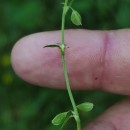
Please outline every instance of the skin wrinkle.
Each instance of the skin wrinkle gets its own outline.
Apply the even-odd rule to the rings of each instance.
[[[109,47],[111,37],[110,36],[108,31],[104,31],[102,32],[104,33],[100,32],[102,36],[101,37],[102,40],[101,41],[102,45],[101,43],[101,48],[98,53],[99,57],[98,61],[95,62],[98,62],[94,64],[97,64],[97,68],[94,68],[92,72],[93,88],[96,89],[94,88],[101,90],[103,87],[103,80],[105,75],[104,74],[106,64],[108,49],[108,45]],[[96,54],[95,58],[97,56]]]
[[[112,31],[109,33],[110,37],[109,39],[111,43],[111,45],[110,45],[107,53],[108,53],[105,67],[103,83],[103,90],[107,91],[112,92],[116,91],[117,93],[122,94],[122,93],[125,94],[129,95],[130,91],[129,86],[130,81],[128,77],[130,77],[130,71],[129,67],[130,61],[129,49],[130,51],[129,40],[129,33],[126,33],[124,38],[123,33],[125,32],[122,30],[121,29],[120,33],[117,31]],[[121,87],[122,86],[124,87]]]
[[[99,78],[99,85],[98,83],[99,89],[102,89],[104,85],[103,86],[103,82],[105,77],[105,71],[107,66],[106,62],[108,62],[107,58],[109,46],[111,45],[111,37],[110,33],[112,32],[104,32],[103,45],[103,50],[100,61],[101,63],[100,62],[101,66],[101,69],[102,67],[101,72],[101,76]]]

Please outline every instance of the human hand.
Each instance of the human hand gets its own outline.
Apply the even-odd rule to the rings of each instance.
[[[130,95],[130,34],[130,30],[126,30],[108,31],[99,31],[77,30],[67,30],[65,33],[65,38],[66,44],[69,48],[66,51],[66,55],[68,71],[70,79],[71,87],[73,89],[78,89],[82,90],[91,89],[97,89],[105,91],[119,94]],[[47,48],[43,49],[44,46],[50,44],[60,43],[60,31],[55,31],[53,32],[47,32],[34,34],[26,37],[17,42],[12,51],[12,65],[17,75],[18,75],[24,80],[33,84],[41,86],[49,86],[54,88],[65,89],[65,84],[62,67],[60,54],[57,48],[53,49]],[[84,130],[130,130],[130,111],[130,97],[113,106],[87,126]]]

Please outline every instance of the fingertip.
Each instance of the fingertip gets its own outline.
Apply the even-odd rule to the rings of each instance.
[[[28,82],[39,86],[54,86],[56,80],[55,79],[56,76],[53,76],[52,80],[49,76],[50,75],[57,75],[53,72],[59,72],[60,61],[59,57],[60,59],[59,51],[56,49],[42,48],[46,45],[50,44],[57,43],[60,41],[60,36],[59,38],[60,33],[57,31],[53,32],[46,32],[33,34],[25,37],[19,40],[14,46],[11,53],[11,60],[12,66],[15,72],[19,77]],[[60,75],[60,77],[64,77],[62,76]],[[56,69],[54,71],[54,68]],[[56,65],[57,67],[55,68]],[[53,67],[51,67],[52,65]],[[55,35],[52,35],[53,34]]]

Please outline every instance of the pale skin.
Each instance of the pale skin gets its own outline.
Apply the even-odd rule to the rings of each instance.
[[[130,29],[123,29],[125,30],[107,31],[100,31],[78,30],[65,30],[65,39],[66,45],[70,48],[66,48],[66,54],[67,66],[70,79],[71,87],[73,89],[80,90],[97,89],[108,92],[120,94],[129,96],[128,98],[115,105],[110,108],[100,116],[84,128],[84,130],[130,130],[130,76]],[[48,86],[52,88],[65,89],[65,83],[64,79],[62,66],[61,61],[61,57],[58,48],[42,48],[46,45],[51,44],[60,43],[61,31],[54,31],[52,32],[46,32],[33,34],[25,37],[18,41],[13,48],[11,57],[12,65],[17,75],[27,82],[40,86]]]

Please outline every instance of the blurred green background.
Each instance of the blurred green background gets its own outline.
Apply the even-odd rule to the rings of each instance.
[[[59,4],[64,1],[58,0],[21,0],[23,1],[15,0],[1,0],[0,3],[0,130],[57,130],[57,128],[51,125],[51,120],[56,114],[60,112],[65,111],[71,107],[69,99],[67,94],[65,91],[42,88],[28,84],[17,77],[14,73],[11,67],[10,60],[10,56],[11,50],[15,42],[22,37],[29,34],[43,31],[56,30],[60,29],[61,17],[62,6]],[[81,28],[107,30],[111,29],[130,28],[130,0],[75,0],[73,7],[79,11],[83,19],[83,25]],[[95,103],[95,107],[93,111],[87,114],[81,113],[82,123],[83,126],[88,122],[92,120],[97,116],[104,111],[113,104],[119,100],[123,99],[123,96],[96,91],[75,91],[74,94],[77,104],[86,101],[90,101]],[[69,17],[67,20],[66,28],[76,28],[70,21]],[[75,129],[75,125],[73,119],[67,129]]]

